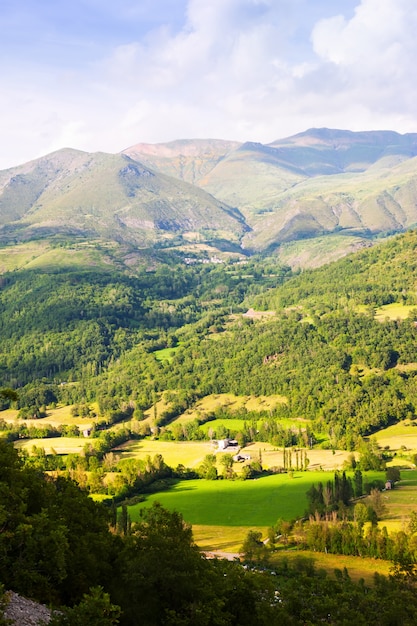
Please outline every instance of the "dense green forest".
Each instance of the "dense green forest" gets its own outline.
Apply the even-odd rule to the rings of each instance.
[[[18,407],[34,410],[48,404],[98,401],[103,416],[131,407],[138,416],[166,391],[175,390],[172,410],[160,419],[159,426],[168,426],[170,420],[206,394],[230,392],[239,395],[283,395],[287,401],[265,417],[267,436],[273,443],[280,417],[302,417],[312,420],[314,432],[325,433],[331,445],[353,450],[363,437],[386,425],[416,414],[416,329],[413,315],[403,320],[376,320],[375,307],[394,302],[417,306],[415,285],[417,278],[417,232],[409,232],[316,271],[308,270],[292,277],[290,270],[274,264],[270,258],[220,265],[184,265],[174,261],[135,275],[85,271],[34,272],[18,271],[3,274],[0,298],[1,351],[0,364],[3,385],[18,389]],[[256,321],[240,314],[251,306],[275,310],[277,315]],[[158,359],[158,349],[171,348],[168,359]]]
[[[174,344],[176,338],[168,338],[166,333],[203,319],[203,324],[210,326],[218,313],[240,305],[247,294],[259,292],[263,288],[282,280],[289,270],[269,263],[260,271],[255,261],[222,267],[203,265],[187,266],[172,259],[168,263],[161,263],[152,271],[144,270],[136,276],[115,272],[78,270],[36,271],[14,271],[1,275],[0,308],[0,330],[1,334],[0,371],[3,384],[18,387],[44,379],[49,382],[75,380],[85,376],[97,375],[111,362],[140,342],[144,343],[148,351]]]

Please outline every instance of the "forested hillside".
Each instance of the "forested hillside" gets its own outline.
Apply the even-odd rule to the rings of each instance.
[[[15,272],[3,276],[0,318],[3,339],[1,357],[3,385],[18,388],[19,406],[41,406],[49,401],[80,402],[97,400],[103,413],[126,406],[143,410],[151,406],[165,390],[177,392],[173,416],[207,394],[265,395],[278,394],[286,398],[270,416],[269,440],[274,441],[275,421],[281,417],[301,417],[313,420],[315,432],[324,432],[333,446],[354,449],[360,437],[406,417],[414,418],[417,377],[415,349],[416,331],[414,320],[417,233],[411,232],[325,267],[291,276],[287,268],[274,267],[270,260],[222,266],[173,266],[131,277],[112,273],[74,272],[51,273]],[[397,302],[408,312],[404,319],[382,319],[375,316],[376,307]],[[240,314],[251,305],[275,310],[277,314],[258,321]],[[158,350],[171,349],[168,358],[158,359]]]
[[[232,318],[225,316],[218,321],[215,335],[200,327],[182,329],[178,334],[180,345],[171,361],[162,363],[152,359],[145,346],[138,346],[124,356],[97,380],[100,397],[120,395],[126,402],[135,393],[139,399],[167,389],[183,390],[190,399],[213,393],[253,394],[258,395],[281,394],[288,400],[277,408],[275,417],[304,417],[314,420],[315,428],[328,434],[332,445],[353,449],[360,437],[405,417],[414,417],[417,374],[415,351],[416,329],[413,316],[402,320],[378,320],[374,316],[376,306],[394,302],[415,303],[416,264],[412,261],[417,240],[416,233],[410,233],[320,270],[306,272],[287,280],[281,287],[268,291],[255,299],[256,304],[277,310],[276,317],[257,322],[243,317]]]

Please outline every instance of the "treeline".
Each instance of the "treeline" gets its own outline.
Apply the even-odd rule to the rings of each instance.
[[[376,525],[370,524],[365,527],[363,522],[339,521],[315,521],[311,520],[302,533],[298,534],[299,545],[308,550],[337,554],[376,558],[383,559],[405,564],[416,564],[416,537],[403,531],[396,532],[388,534],[385,526],[381,528]]]

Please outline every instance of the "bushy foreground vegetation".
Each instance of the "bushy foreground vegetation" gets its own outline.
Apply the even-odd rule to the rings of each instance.
[[[415,571],[398,568],[393,577],[376,576],[374,587],[353,583],[346,572],[340,572],[333,582],[309,562],[298,562],[294,568],[285,563],[273,569],[246,569],[236,562],[206,559],[194,544],[191,529],[178,513],[170,513],[157,504],[144,512],[138,523],[118,534],[109,512],[94,502],[72,482],[62,478],[53,479],[23,465],[12,445],[0,440],[0,499],[2,530],[0,537],[0,579],[6,587],[59,607],[62,612],[53,617],[52,626],[105,625],[202,625],[252,624],[258,625],[322,623],[345,624],[414,624],[417,617],[417,602],[414,590]],[[73,607],[66,610],[62,604]]]

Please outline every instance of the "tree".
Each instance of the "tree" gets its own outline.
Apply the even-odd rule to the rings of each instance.
[[[161,624],[193,624],[193,612],[201,610],[208,595],[210,586],[206,581],[207,563],[194,543],[190,525],[185,523],[179,512],[169,512],[156,502],[151,508],[142,509],[140,522],[132,527],[132,533],[125,538],[115,565],[118,575],[113,578],[113,598],[124,610],[123,624],[134,625],[140,623],[152,625]]]
[[[368,510],[367,506],[363,503],[360,502],[355,505],[354,510],[354,518],[358,525],[358,526],[363,527],[364,525],[368,520],[369,519],[368,514]]]
[[[362,473],[359,469],[355,469],[353,481],[353,485],[354,495],[357,498],[363,495],[363,482]]]
[[[53,614],[48,626],[117,626],[121,612],[120,607],[111,603],[109,594],[104,592],[103,587],[95,587],[90,590],[89,594],[85,594],[81,602],[73,608],[63,608]]]
[[[247,535],[241,550],[244,556],[244,560],[247,561],[257,563],[267,563],[269,556],[268,550],[262,540],[262,534],[258,531],[250,530]]]
[[[201,477],[210,480],[216,480],[218,476],[216,465],[216,456],[213,454],[209,454],[205,456],[204,460],[199,469],[199,473]]]
[[[233,470],[233,466],[234,462],[233,459],[233,455],[229,453],[225,454],[223,454],[220,458],[220,464],[223,466],[224,470],[224,474],[225,478],[230,479],[234,478],[236,475],[234,471]]]
[[[370,504],[374,510],[378,518],[380,520],[386,510],[386,506],[382,499],[382,494],[379,489],[373,488],[370,493],[368,499]]]
[[[400,468],[395,466],[391,466],[386,468],[386,480],[391,482],[393,484],[401,480],[400,472]]]

